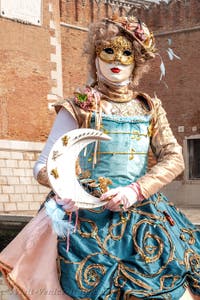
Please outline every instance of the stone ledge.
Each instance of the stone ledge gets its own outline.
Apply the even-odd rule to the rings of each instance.
[[[181,212],[185,214],[188,219],[199,228],[200,228],[200,209],[199,207],[193,208],[181,207],[179,208]]]
[[[2,224],[3,222],[8,223],[6,222],[13,223],[17,223],[15,222],[19,223],[17,222],[21,223],[25,223],[29,222],[32,218],[32,216],[19,216],[15,215],[1,214],[0,217],[0,223]]]
[[[43,142],[30,142],[26,141],[8,140],[0,140],[0,151],[3,150],[23,151],[35,151],[35,152],[43,150],[44,144]]]

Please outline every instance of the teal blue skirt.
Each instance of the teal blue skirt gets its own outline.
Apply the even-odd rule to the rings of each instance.
[[[67,251],[66,239],[58,238],[58,249],[60,269],[60,280],[63,291],[74,299],[95,300],[125,300],[131,295],[143,299],[171,299],[178,300],[184,293],[188,285],[194,294],[200,295],[200,231],[170,202],[163,195],[159,193],[142,202],[135,205],[126,212],[113,212],[106,209],[84,210],[79,210],[78,224],[75,232],[70,235],[70,244],[69,251]],[[74,214],[71,221],[76,222]]]

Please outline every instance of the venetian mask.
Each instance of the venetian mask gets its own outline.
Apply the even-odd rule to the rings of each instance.
[[[98,68],[97,68],[100,72],[100,73],[105,79],[110,81],[114,83],[118,83],[129,82],[131,77],[132,77],[132,73],[134,68],[134,63],[127,65],[123,65],[119,63],[113,62],[115,63],[108,63],[102,60],[98,56],[97,60],[97,64]]]
[[[134,60],[134,55],[132,43],[125,37],[123,36],[118,36],[108,41],[104,41],[106,42],[96,47],[96,52],[98,57],[103,61],[107,63],[111,63],[118,62],[123,65],[129,65],[133,64]]]

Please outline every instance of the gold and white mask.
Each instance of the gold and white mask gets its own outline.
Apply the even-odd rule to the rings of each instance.
[[[96,47],[96,52],[98,57],[103,61],[107,63],[113,63],[117,61],[121,64],[124,65],[130,65],[134,63],[134,55],[132,43],[125,37],[123,36],[118,36]]]

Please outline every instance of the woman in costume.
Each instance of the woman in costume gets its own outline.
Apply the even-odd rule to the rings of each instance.
[[[160,100],[152,98],[146,94],[136,92],[135,87],[149,59],[155,57],[155,48],[153,35],[146,26],[135,18],[118,17],[113,19],[106,19],[92,25],[89,32],[88,49],[90,59],[92,84],[75,93],[74,98],[56,105],[57,117],[44,149],[34,169],[35,176],[40,184],[50,186],[46,168],[47,159],[54,142],[65,133],[75,128],[93,128],[103,131],[111,137],[111,141],[101,141],[97,147],[91,145],[79,156],[79,166],[77,171],[80,182],[88,192],[99,197],[101,201],[107,200],[107,204],[98,209],[78,209],[75,199],[61,199],[54,197],[57,206],[67,212],[64,218],[74,224],[75,230],[70,233],[70,239],[55,235],[52,231],[49,217],[46,212],[50,208],[47,204],[52,201],[53,193],[49,196],[49,200],[34,219],[2,253],[0,257],[2,271],[9,283],[23,299],[83,299],[87,300],[158,299],[200,299],[200,233],[174,205],[159,192],[162,187],[169,183],[184,170],[184,166],[181,149],[172,133]],[[147,165],[150,146],[158,162],[150,170]],[[56,268],[56,256],[59,269],[59,275]]]

